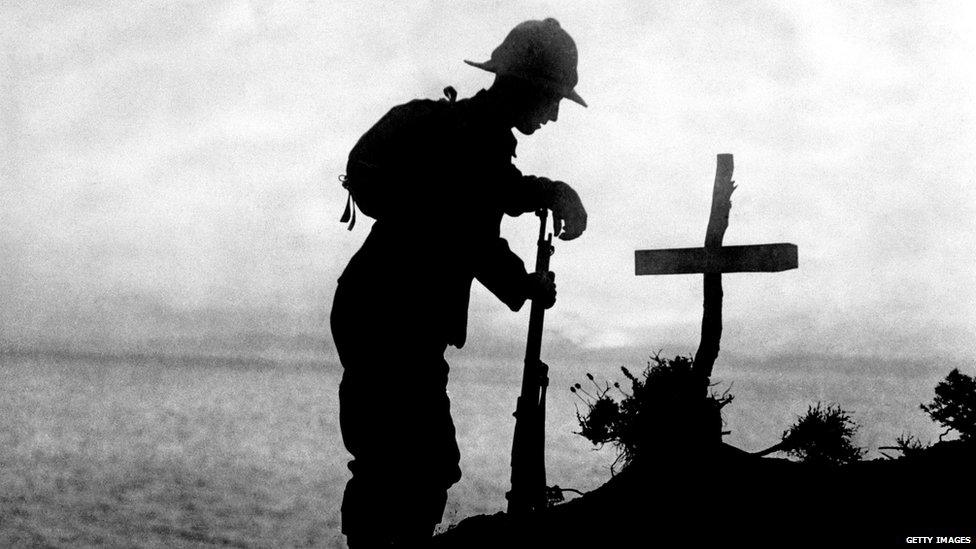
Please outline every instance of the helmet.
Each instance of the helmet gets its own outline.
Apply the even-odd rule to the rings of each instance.
[[[541,21],[531,20],[521,23],[512,29],[501,44],[493,51],[489,60],[481,63],[465,60],[467,64],[496,74],[515,76],[554,90],[566,98],[586,107],[586,102],[573,90],[578,80],[577,69],[577,50],[573,40],[553,17]]]

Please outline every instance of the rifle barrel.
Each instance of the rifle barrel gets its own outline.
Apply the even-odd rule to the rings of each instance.
[[[546,504],[546,485],[544,455],[544,442],[545,402],[548,368],[540,359],[545,308],[541,303],[532,300],[521,390],[515,413],[516,419],[512,453],[512,487],[507,496],[509,501],[508,510],[510,514],[521,514],[543,508]],[[541,222],[537,247],[536,272],[544,275],[549,272],[549,259],[552,252],[552,234],[546,235],[548,211],[543,209],[537,212]]]

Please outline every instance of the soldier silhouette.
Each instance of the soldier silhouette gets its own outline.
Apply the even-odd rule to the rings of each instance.
[[[368,236],[339,279],[331,315],[331,330],[344,372],[339,390],[341,430],[345,446],[353,457],[342,506],[342,529],[351,548],[381,546],[417,546],[428,542],[444,510],[448,488],[460,479],[459,456],[446,388],[449,368],[443,356],[447,345],[464,346],[470,286],[475,278],[515,312],[530,298],[551,307],[557,294],[552,277],[526,272],[523,262],[498,234],[503,214],[514,216],[544,208],[552,210],[555,234],[566,241],[578,237],[586,228],[586,213],[577,193],[566,183],[523,174],[512,165],[516,144],[512,127],[527,136],[558,116],[559,103],[563,97],[587,106],[574,89],[577,82],[577,52],[574,42],[554,18],[518,24],[484,63],[465,62],[496,75],[491,87],[461,101],[450,87],[444,90],[449,99],[413,101],[393,108],[360,138],[350,154],[345,181],[351,197],[344,218],[355,222],[355,207],[376,219]]]

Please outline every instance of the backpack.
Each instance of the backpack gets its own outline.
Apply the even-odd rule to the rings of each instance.
[[[338,178],[348,193],[347,201],[340,223],[348,223],[348,230],[352,230],[355,225],[357,208],[368,217],[379,220],[400,204],[398,197],[405,189],[397,188],[398,183],[414,172],[423,160],[416,153],[418,147],[434,147],[436,138],[441,137],[456,100],[457,92],[450,85],[443,90],[446,99],[434,100],[416,100],[393,108],[369,129],[357,142],[349,154],[345,174]]]

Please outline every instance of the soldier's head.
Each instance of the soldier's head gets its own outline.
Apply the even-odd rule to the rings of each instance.
[[[530,134],[547,122],[557,120],[559,103],[565,97],[585,107],[586,103],[574,90],[577,80],[577,51],[574,41],[555,19],[548,18],[541,21],[534,20],[526,21],[513,28],[501,44],[493,51],[489,60],[482,63],[464,61],[471,65],[496,74],[496,78],[491,90],[504,99],[504,107],[510,111],[512,125],[524,134]]]

